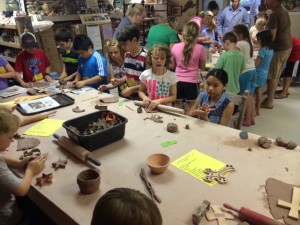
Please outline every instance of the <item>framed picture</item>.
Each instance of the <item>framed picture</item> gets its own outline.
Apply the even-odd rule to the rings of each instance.
[[[100,13],[98,14],[80,14],[79,16],[81,20],[82,24],[90,24],[88,25],[96,24],[100,24],[111,23],[111,21],[109,15],[106,13]]]
[[[172,15],[177,16],[182,16],[182,6],[173,6],[171,9]]]

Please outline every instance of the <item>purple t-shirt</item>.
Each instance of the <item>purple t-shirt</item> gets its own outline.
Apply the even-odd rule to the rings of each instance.
[[[173,56],[176,63],[176,68],[175,72],[179,81],[183,82],[194,83],[198,83],[200,82],[199,77],[199,61],[206,61],[206,52],[203,46],[198,44],[195,45],[192,50],[192,54],[190,59],[188,63],[189,64],[185,66],[183,63],[183,55],[184,43],[182,42],[180,43],[174,44],[171,51]]]
[[[7,72],[5,68],[5,67],[8,63],[8,62],[4,57],[0,56],[0,73],[3,73]],[[6,78],[0,78],[0,90],[6,89],[8,86],[8,82]]]

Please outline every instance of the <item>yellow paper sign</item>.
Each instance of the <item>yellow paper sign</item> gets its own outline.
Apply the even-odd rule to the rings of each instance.
[[[209,183],[209,182],[204,181],[204,177],[207,175],[203,172],[206,168],[210,168],[213,170],[219,170],[225,166],[226,164],[194,149],[193,150],[176,160],[171,163],[174,166],[181,170],[198,179],[202,181],[211,186],[213,186],[218,183],[215,181]]]
[[[41,73],[37,74],[34,76],[34,81],[39,81],[43,79],[43,74]]]
[[[64,120],[48,119],[45,119],[30,128],[24,132],[24,134],[34,136],[49,136],[51,135],[60,128],[62,127],[62,122],[63,124]]]

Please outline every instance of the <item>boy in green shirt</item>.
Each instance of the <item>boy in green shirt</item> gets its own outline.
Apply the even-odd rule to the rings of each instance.
[[[228,75],[228,83],[226,91],[237,94],[240,92],[239,77],[245,66],[244,57],[243,55],[236,46],[237,42],[237,38],[235,34],[233,32],[229,32],[224,35],[222,40],[223,44],[223,46],[226,52],[222,53],[219,58],[215,66],[215,69],[222,69],[226,71]]]

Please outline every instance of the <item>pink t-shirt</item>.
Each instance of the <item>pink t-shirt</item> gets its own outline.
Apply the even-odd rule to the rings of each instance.
[[[199,75],[199,61],[206,61],[206,52],[203,46],[198,44],[195,45],[192,51],[192,54],[190,60],[186,66],[183,63],[183,55],[184,43],[182,42],[180,43],[174,44],[171,51],[173,56],[176,63],[176,68],[175,72],[179,81],[191,83],[198,83],[200,82]]]

